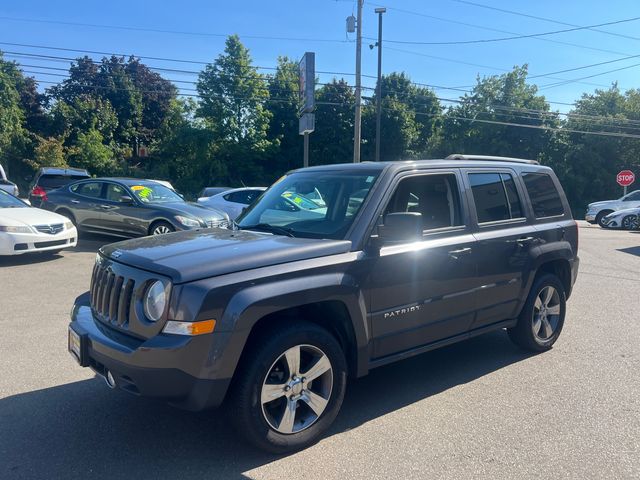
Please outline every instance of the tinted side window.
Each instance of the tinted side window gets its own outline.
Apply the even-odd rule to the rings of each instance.
[[[421,212],[424,230],[456,226],[462,225],[458,185],[455,176],[451,174],[437,174],[435,175],[423,175],[406,178],[400,182],[387,207],[385,214],[403,212]],[[357,192],[350,201],[358,202]]]
[[[501,176],[499,173],[470,173],[469,178],[472,189],[473,196],[478,219],[478,223],[483,223],[511,219],[510,208]]]
[[[100,198],[103,184],[100,182],[89,182],[73,186],[71,190],[80,195],[93,198]]]
[[[124,188],[119,185],[108,183],[106,191],[106,199],[110,201],[121,202],[121,197],[127,195],[128,195]]]
[[[624,201],[640,201],[640,190],[639,190],[626,195],[628,196],[624,198]]]
[[[540,218],[563,215],[564,210],[559,193],[551,177],[547,174],[529,173],[525,173],[523,177],[526,188],[531,201],[532,206],[536,218]]]

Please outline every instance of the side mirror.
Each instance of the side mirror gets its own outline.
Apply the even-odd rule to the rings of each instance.
[[[384,225],[379,226],[379,237],[383,243],[396,242],[406,242],[417,241],[422,237],[423,227],[422,217],[421,213],[413,212],[400,212],[387,214],[384,219]]]
[[[134,199],[130,196],[126,195],[124,195],[120,197],[119,202],[121,203],[128,204],[132,204],[134,203]]]

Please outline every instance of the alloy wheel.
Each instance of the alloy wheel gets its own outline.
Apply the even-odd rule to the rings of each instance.
[[[330,400],[333,386],[333,371],[331,363],[327,355],[318,348],[311,345],[297,345],[285,351],[271,366],[263,382],[260,401],[264,418],[271,428],[282,434],[292,434],[297,433],[311,426],[318,420],[325,410]]]
[[[532,326],[534,335],[536,339],[543,342],[548,340],[552,337],[558,326],[560,319],[561,310],[560,301],[560,296],[557,290],[552,286],[545,286],[538,294],[534,303],[533,320]]]
[[[173,231],[167,226],[165,225],[158,225],[153,229],[152,234],[155,235],[159,235],[169,233]]]
[[[622,221],[622,228],[628,230],[633,230],[638,229],[638,217],[636,216],[630,215],[625,217],[624,217]]]

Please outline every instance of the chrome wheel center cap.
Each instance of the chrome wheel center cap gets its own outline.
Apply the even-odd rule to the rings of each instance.
[[[290,391],[292,395],[296,396],[301,394],[303,390],[304,387],[302,379],[296,378],[295,378],[291,380],[289,384],[291,389]]]

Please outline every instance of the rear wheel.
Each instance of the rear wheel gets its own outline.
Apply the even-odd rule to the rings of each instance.
[[[346,362],[340,345],[334,337],[325,330],[312,323],[300,322],[273,330],[243,358],[242,365],[236,373],[228,404],[233,411],[232,417],[239,431],[258,448],[275,453],[283,453],[300,449],[312,444],[333,422],[341,407],[346,386]]]
[[[149,232],[150,235],[160,235],[173,232],[175,231],[175,227],[169,223],[165,221],[158,221],[151,225]]]
[[[613,212],[611,211],[613,210],[606,210],[599,212],[596,216],[595,221],[599,226],[603,228],[608,228],[604,225],[603,221],[605,216]]]
[[[508,330],[509,338],[519,346],[525,349],[538,352],[550,349],[558,338],[562,330],[564,322],[566,309],[566,296],[563,284],[554,274],[544,274],[537,278],[532,287],[524,307],[518,319],[516,326]]]
[[[628,230],[634,230],[639,228],[638,220],[638,216],[634,215],[626,215],[622,220],[621,225],[623,229]]]

